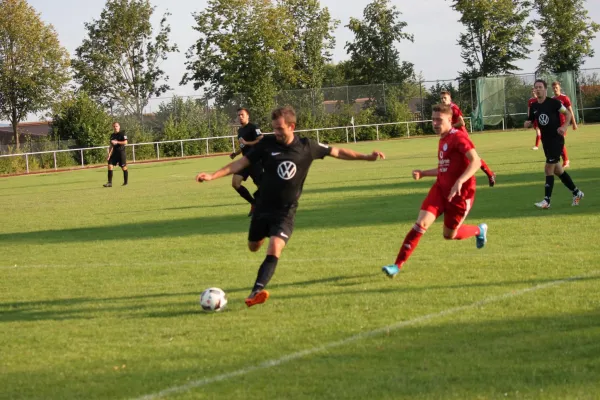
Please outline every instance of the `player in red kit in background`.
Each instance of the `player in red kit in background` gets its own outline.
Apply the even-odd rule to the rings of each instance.
[[[555,94],[553,98],[559,100],[565,107],[571,116],[571,123],[573,130],[577,130],[578,128],[570,99],[567,95],[561,93],[561,87],[560,82],[556,81],[552,83],[553,93]],[[570,163],[565,145],[561,154],[563,161],[562,167],[567,169],[570,165]],[[560,114],[560,121],[561,127],[566,120],[565,114]],[[564,135],[566,138],[566,130]]]
[[[462,129],[468,136],[468,132],[466,129],[466,125],[464,120],[463,115],[460,109],[456,104],[452,102],[451,94],[447,91],[442,91],[440,94],[441,103],[450,106],[452,111],[452,127],[456,129]],[[481,163],[481,170],[487,175],[490,187],[494,187],[496,180],[496,175],[488,166],[486,162],[482,159],[480,159]]]
[[[390,278],[394,277],[403,266],[417,246],[421,237],[440,215],[444,214],[444,222],[443,235],[446,240],[461,240],[476,237],[476,248],[483,248],[487,241],[488,226],[484,223],[477,225],[462,225],[472,206],[475,197],[476,183],[474,175],[481,166],[481,162],[473,144],[464,130],[453,128],[452,123],[453,112],[450,105],[440,104],[433,107],[432,121],[435,132],[440,135],[438,154],[438,167],[430,170],[414,170],[412,174],[415,181],[428,176],[437,178],[422,205],[416,222],[405,238],[395,262],[382,268],[383,272]]]
[[[531,148],[533,149],[531,150],[538,150],[541,138],[541,132],[537,124],[536,120],[533,125],[534,128],[536,132],[536,137],[535,146]],[[533,89],[532,87],[532,96],[528,101],[528,116],[529,116],[532,104],[537,102],[537,98],[534,87]]]

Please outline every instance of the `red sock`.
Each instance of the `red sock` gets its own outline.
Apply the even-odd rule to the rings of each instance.
[[[426,230],[419,225],[415,224],[406,236],[402,244],[402,246],[395,262],[396,265],[400,268],[408,259],[414,250],[417,246],[420,239]]]
[[[481,168],[488,177],[490,177],[494,174],[493,173],[489,168],[486,162],[482,159],[481,160]]]
[[[456,235],[453,240],[462,240],[476,236],[480,234],[480,230],[478,226],[474,225],[462,225],[458,230]]]
[[[565,163],[569,160],[568,157],[566,146],[563,146],[563,149],[561,155],[563,159],[563,163]]]
[[[536,135],[536,138],[535,147],[539,147],[540,142],[541,138],[541,135]]]

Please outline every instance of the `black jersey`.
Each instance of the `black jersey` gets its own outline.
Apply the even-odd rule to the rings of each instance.
[[[278,143],[274,136],[267,136],[254,146],[246,156],[252,164],[259,163],[263,165],[264,170],[257,200],[257,208],[262,211],[284,211],[297,207],[306,177],[313,160],[322,159],[331,153],[331,148],[308,138],[301,138],[295,135],[291,144],[287,145]]]
[[[127,136],[124,131],[119,131],[121,132],[113,133],[111,134],[110,141],[114,140],[121,141],[125,141],[127,140]],[[119,144],[115,144],[117,145],[112,145],[113,147],[113,151],[125,151],[125,145]]]
[[[249,123],[244,126],[238,129],[238,140],[243,138],[244,140],[248,142],[257,140],[262,134],[261,130],[255,125],[251,123]],[[242,152],[242,155],[246,155],[250,151],[251,147],[240,143],[240,148]]]
[[[543,103],[535,102],[531,105],[528,119],[531,121],[537,121],[543,139],[551,139],[561,135],[558,133],[558,129],[561,125],[560,117],[561,111],[564,107],[561,101],[550,98],[546,98]]]

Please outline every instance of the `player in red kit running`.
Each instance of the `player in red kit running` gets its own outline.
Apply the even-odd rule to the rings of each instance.
[[[536,137],[535,146],[531,148],[533,149],[531,150],[538,150],[541,138],[541,132],[537,124],[537,121],[534,121],[533,126],[536,132]],[[532,104],[537,102],[537,98],[534,87],[533,89],[532,87],[532,96],[528,101],[528,116],[529,116]]]
[[[428,170],[413,170],[412,175],[415,180],[430,176],[438,176],[423,203],[416,222],[405,238],[394,264],[385,266],[381,269],[390,279],[396,275],[416,248],[421,237],[440,215],[444,214],[444,222],[443,235],[446,240],[461,240],[476,237],[476,248],[483,248],[487,241],[488,226],[484,223],[477,225],[462,225],[473,204],[476,187],[476,182],[474,175],[481,166],[481,160],[467,134],[464,130],[452,128],[452,110],[450,106],[445,104],[440,104],[433,107],[432,121],[435,132],[441,135],[439,142],[438,155],[438,168]]]
[[[468,134],[462,112],[456,104],[452,102],[451,95],[448,91],[442,91],[440,94],[441,103],[450,106],[452,111],[452,127],[456,129],[461,129]],[[485,161],[481,158],[481,170],[487,175],[490,187],[494,187],[496,180],[496,174],[490,169]]]
[[[572,105],[570,99],[567,95],[561,93],[561,89],[560,82],[556,81],[552,83],[552,85],[554,96],[553,98],[559,100],[565,107],[571,116],[571,123],[573,130],[577,130],[578,128],[575,117],[573,112]],[[570,163],[565,145],[561,154],[563,161],[562,167],[567,169],[570,165]],[[560,114],[560,124],[562,125],[566,120],[565,114]],[[565,138],[567,132],[565,130]]]

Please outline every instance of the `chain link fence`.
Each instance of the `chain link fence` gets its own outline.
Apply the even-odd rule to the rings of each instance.
[[[135,146],[137,160],[213,153],[232,146],[230,138],[237,132],[236,110],[241,107],[250,108],[252,121],[256,123],[265,131],[270,131],[270,110],[276,106],[291,105],[296,109],[298,118],[297,128],[317,132],[321,141],[330,143],[346,141],[347,129],[329,129],[325,128],[355,126],[356,140],[374,140],[433,134],[430,118],[432,105],[439,103],[439,93],[443,90],[449,91],[454,101],[467,117],[473,115],[479,103],[476,80],[447,79],[443,80],[420,80],[397,84],[381,84],[282,91],[261,108],[253,109],[244,94],[237,94],[226,102],[219,102],[204,96],[175,96],[151,99],[142,116],[115,116],[128,135],[129,143]],[[521,128],[526,117],[528,100],[537,75],[532,73],[503,76],[500,100],[493,100],[494,115],[482,115],[482,129],[500,129]],[[72,165],[87,165],[105,162],[105,151],[97,149],[87,152],[76,151],[76,143],[60,142],[47,138],[37,142],[30,140],[18,149],[13,145],[0,146],[0,154],[33,153],[62,150],[71,151],[55,153],[64,159],[57,160],[34,156],[33,167],[45,168],[49,164]],[[583,69],[575,77],[578,120],[587,123],[600,123],[600,69]],[[471,120],[477,122],[478,118],[466,118],[467,129],[472,131]],[[164,146],[156,146],[155,142],[165,142]]]

